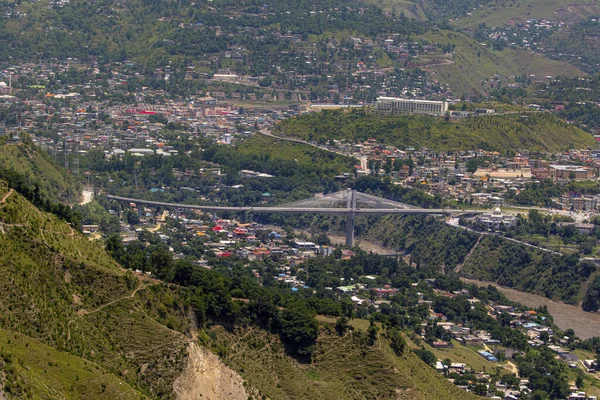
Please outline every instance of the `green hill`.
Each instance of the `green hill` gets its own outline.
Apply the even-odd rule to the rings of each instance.
[[[55,203],[65,203],[70,204],[79,202],[81,195],[81,187],[74,177],[54,162],[47,153],[36,147],[25,143],[5,143],[0,146],[0,178],[7,178],[6,173],[13,172],[22,177],[32,187],[37,184],[40,188],[41,195]]]
[[[481,7],[471,10],[471,15],[455,19],[453,24],[460,28],[474,28],[483,22],[488,26],[501,26],[524,21],[531,18],[538,19],[572,21],[598,14],[600,11],[597,0],[521,0],[511,1],[497,0],[485,4]]]
[[[409,18],[413,18],[419,20],[427,20],[428,18],[421,6],[417,1],[401,0],[367,0],[364,2],[373,4],[388,12],[394,13],[398,15],[403,13]]]
[[[97,364],[58,350],[18,333],[0,329],[0,362],[3,373],[2,385],[5,398],[44,399],[56,398],[69,399],[91,398],[98,399],[142,399],[147,398],[138,392],[125,382]]]
[[[427,147],[442,150],[474,149],[479,148],[494,150],[523,149],[551,151],[594,146],[594,140],[591,135],[547,113],[510,114],[468,118],[447,122],[440,118],[425,116],[407,115],[383,117],[375,116],[364,110],[324,111],[320,113],[309,113],[298,118],[282,121],[275,129],[277,134],[325,143],[332,139],[357,141],[361,142],[374,137],[377,141],[402,148],[411,147]]]
[[[590,277],[594,277],[595,265],[584,261],[580,262],[578,254],[564,255],[560,256],[505,240],[495,236],[484,236],[464,264],[461,273],[467,277],[485,281],[490,281],[522,291],[534,293],[556,300],[572,304],[578,304],[583,296],[584,288]]]
[[[163,295],[160,285],[148,287],[129,273],[125,274],[97,243],[92,242],[53,215],[39,211],[15,191],[2,188],[0,192],[0,316],[0,328],[18,332],[44,344],[83,358],[120,377],[140,393],[158,397],[168,397],[172,391],[172,384],[184,367],[187,338],[184,334],[173,330],[155,320],[153,310],[160,305]],[[77,384],[82,375],[64,370],[64,376],[57,378],[68,388]],[[170,313],[177,313],[179,302],[170,295]],[[35,365],[26,364],[31,371],[36,372]],[[53,390],[60,390],[59,386],[52,386]]]
[[[577,77],[586,76],[585,72],[566,62],[551,60],[542,55],[527,51],[507,48],[501,51],[496,51],[480,44],[476,41],[461,33],[445,31],[436,31],[417,36],[421,39],[431,43],[436,43],[443,46],[452,45],[454,49],[451,63],[442,63],[431,66],[423,66],[428,71],[434,73],[434,78],[440,82],[449,85],[455,95],[486,95],[490,88],[490,80],[494,77],[502,82],[512,76],[523,75]]]
[[[395,355],[382,334],[373,346],[368,346],[365,331],[360,331],[340,337],[332,333],[334,327],[325,325],[317,341],[314,359],[310,365],[303,365],[286,356],[277,336],[255,329],[242,329],[233,333],[217,326],[209,332],[211,345],[216,349],[220,349],[224,361],[243,376],[252,387],[259,388],[262,394],[273,400],[284,399],[363,399],[367,398],[390,399],[459,399],[470,400],[478,397],[449,384],[442,376],[409,351],[399,358]]]

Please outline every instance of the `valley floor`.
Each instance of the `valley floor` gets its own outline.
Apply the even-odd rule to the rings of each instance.
[[[571,328],[580,338],[585,339],[600,335],[600,313],[584,312],[579,305],[572,305],[554,301],[547,298],[546,297],[520,291],[506,287],[500,286],[492,282],[487,282],[463,278],[463,281],[467,283],[474,283],[480,286],[487,286],[491,284],[496,287],[510,300],[533,308],[546,305],[556,324],[560,328],[564,330]],[[374,243],[362,239],[357,241],[360,248],[366,251],[371,251],[377,254],[390,254],[394,251],[386,248]],[[333,243],[344,243],[345,239],[343,236],[330,235],[329,237]]]
[[[546,305],[556,324],[560,328],[564,330],[571,328],[580,338],[585,339],[593,337],[598,335],[600,331],[600,313],[592,313],[583,311],[579,305],[571,305],[554,301],[542,296],[523,292],[509,288],[500,286],[494,283],[468,279],[462,279],[467,283],[474,283],[481,286],[485,286],[492,285],[496,287],[510,300],[532,307],[537,307]]]

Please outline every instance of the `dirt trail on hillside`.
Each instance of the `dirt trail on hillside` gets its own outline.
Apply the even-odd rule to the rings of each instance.
[[[249,396],[243,384],[244,381],[242,377],[230,368],[225,365],[218,357],[207,349],[198,345],[191,341],[188,346],[188,360],[187,365],[182,375],[174,382],[173,387],[177,400],[198,400],[202,399],[221,400],[247,400]]]

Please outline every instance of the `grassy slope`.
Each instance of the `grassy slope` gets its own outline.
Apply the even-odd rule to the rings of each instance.
[[[62,351],[57,350],[40,342],[18,333],[0,329],[0,347],[4,362],[3,370],[5,374],[3,385],[5,394],[9,395],[13,398],[35,399],[48,398],[83,399],[141,399],[146,398],[125,382],[96,364]]]
[[[367,3],[373,4],[381,8],[385,11],[396,13],[398,15],[404,13],[407,17],[425,21],[428,19],[424,12],[420,6],[414,2],[407,0],[366,0]]]
[[[282,121],[277,128],[278,134],[284,134],[289,136],[315,140],[342,139],[362,141],[372,138],[382,140],[387,144],[405,148],[411,146],[432,148],[442,150],[451,150],[485,148],[498,150],[517,149],[542,150],[561,150],[569,148],[581,148],[595,145],[591,135],[549,114],[529,113],[527,119],[521,118],[519,114],[479,117],[448,122],[438,118],[419,116],[405,116],[383,117],[365,116],[359,111],[336,111],[317,114],[308,114],[299,118]]]
[[[165,326],[168,318],[176,320],[169,325],[184,332],[188,328],[183,322],[187,313],[177,296],[160,285],[146,287],[134,277],[121,271],[97,243],[91,242],[52,215],[39,211],[14,191],[0,206],[0,221],[3,232],[0,237],[0,327],[17,331],[58,349],[62,349],[97,363],[111,372],[117,374],[143,393],[166,399],[171,395],[172,383],[183,369],[187,339],[184,335]],[[0,189],[0,197],[7,193],[6,189]],[[164,304],[160,314],[154,310]]]
[[[513,3],[509,1],[504,1],[498,0],[493,4],[485,6],[473,11],[471,16],[458,19],[453,24],[460,28],[475,28],[481,23],[485,23],[489,26],[501,26],[512,23],[523,22],[529,18],[555,20],[559,19],[564,20],[575,20],[598,14],[599,10],[597,0],[517,0]]]
[[[317,342],[313,363],[309,365],[301,365],[285,354],[277,337],[260,330],[247,330],[231,333],[220,327],[216,327],[209,333],[213,338],[213,344],[225,354],[224,361],[243,376],[249,384],[271,399],[353,399],[376,398],[421,399],[465,399],[478,398],[448,383],[443,377],[426,365],[411,352],[401,358],[396,357],[382,337],[376,342],[375,346],[369,347],[359,338],[353,335],[341,337],[323,331]]]
[[[282,141],[263,135],[255,135],[250,139],[245,141],[240,145],[239,150],[241,154],[259,157],[267,157],[289,161],[296,161],[298,165],[312,167],[316,166],[326,170],[335,171],[336,173],[348,171],[352,168],[355,162],[353,158],[341,156],[336,154],[318,149],[312,146]]]
[[[455,94],[478,95],[486,94],[481,83],[491,78],[494,74],[498,74],[506,78],[512,75],[560,76],[573,77],[583,76],[586,74],[568,63],[550,60],[544,56],[521,50],[515,50],[507,48],[500,52],[492,50],[480,45],[474,40],[460,33],[441,31],[436,33],[431,32],[418,37],[434,43],[446,44],[450,43],[456,46],[453,57],[454,64],[439,65],[426,69],[435,72],[434,78],[450,86]]]
[[[42,191],[48,198],[55,202],[72,203],[79,201],[81,194],[81,189],[79,183],[62,168],[54,163],[52,159],[45,153],[41,150],[25,144],[3,144],[0,148],[0,165],[4,168],[13,169],[30,180],[39,184]]]

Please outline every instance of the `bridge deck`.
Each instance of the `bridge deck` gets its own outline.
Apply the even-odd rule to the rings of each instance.
[[[357,215],[375,215],[398,214],[442,214],[451,215],[481,213],[486,212],[479,210],[439,209],[408,208],[388,209],[356,209],[352,210],[347,208],[320,208],[298,207],[241,207],[223,206],[201,205],[195,205],[172,203],[154,201],[116,196],[109,195],[106,197],[110,200],[170,208],[176,208],[202,210],[213,212],[223,211],[238,212],[250,212],[258,214],[281,213],[310,213],[340,215],[345,215],[351,212]]]

